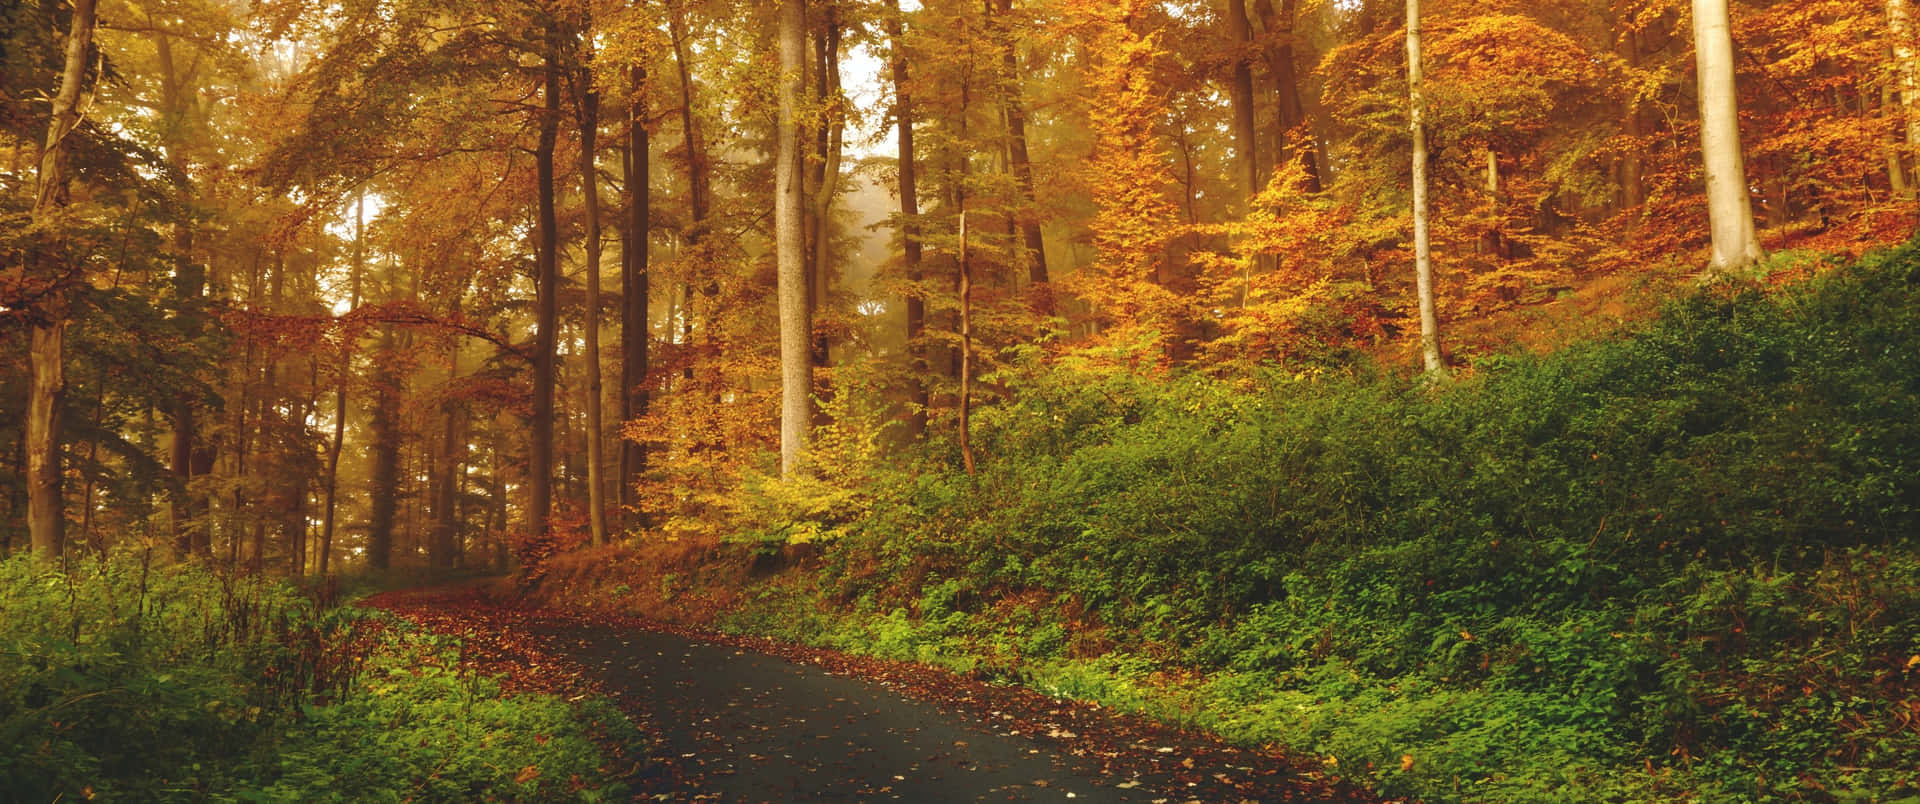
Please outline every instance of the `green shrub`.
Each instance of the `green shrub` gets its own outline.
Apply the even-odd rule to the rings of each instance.
[[[1366,371],[1228,378],[1093,369],[1070,361],[1017,363],[999,378],[1015,392],[977,415],[980,474],[924,473],[879,493],[827,554],[821,588],[836,600],[869,602],[841,620],[811,615],[811,629],[896,656],[1024,654],[1032,680],[1153,710],[1135,684],[1171,664],[1208,674],[1213,681],[1186,692],[1214,727],[1244,740],[1293,744],[1396,795],[1514,801],[1698,796],[1746,799],[1896,798],[1920,793],[1920,736],[1910,712],[1920,674],[1920,364],[1920,248],[1908,246],[1781,292],[1735,281],[1702,288],[1641,329],[1543,356],[1493,356],[1453,383],[1432,388]],[[1089,628],[1124,662],[1091,665],[1064,657],[1086,653]],[[894,611],[876,631],[867,612]]]
[[[605,733],[607,744],[631,742],[630,726],[603,706],[582,711],[550,696],[501,697],[494,682],[457,670],[453,649],[438,640],[409,633],[406,625],[361,609],[321,609],[286,583],[217,574],[195,565],[159,566],[125,554],[53,568],[27,556],[0,563],[0,788],[13,800],[99,799],[112,801],[509,800],[595,799],[619,788],[600,768],[603,752],[591,738]]]

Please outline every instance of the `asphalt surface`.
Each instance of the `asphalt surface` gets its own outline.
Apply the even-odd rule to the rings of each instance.
[[[1171,800],[1145,789],[1139,781],[1102,774],[1093,764],[1064,752],[1053,742],[1031,740],[1003,721],[908,698],[885,685],[737,647],[703,642],[672,634],[624,628],[552,623],[535,632],[553,651],[577,661],[610,694],[647,716],[663,742],[655,756],[677,767],[672,792],[661,799],[742,802],[869,801],[956,802],[1041,801],[1148,802]]]
[[[1270,746],[1234,746],[1215,737],[1033,690],[916,664],[878,659],[763,638],[720,634],[623,615],[500,604],[472,584],[379,594],[364,604],[388,610],[431,630],[462,638],[462,660],[478,671],[498,676],[509,690],[612,697],[647,735],[638,755],[609,746],[636,788],[635,801],[708,802],[929,802],[1069,801],[1168,804],[1332,802],[1380,803],[1379,797],[1329,778],[1316,761]]]

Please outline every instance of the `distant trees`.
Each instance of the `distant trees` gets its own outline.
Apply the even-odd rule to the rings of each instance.
[[[0,545],[141,531],[185,557],[308,572],[366,565],[497,563],[626,535],[712,533],[743,511],[737,489],[833,461],[834,450],[920,448],[929,460],[994,462],[994,442],[970,431],[1020,388],[1022,365],[1072,359],[1109,371],[1230,373],[1370,358],[1432,372],[1444,365],[1438,331],[1542,304],[1607,275],[1636,276],[1665,253],[1706,254],[1723,271],[1773,245],[1849,251],[1909,236],[1920,121],[1910,3],[1799,4],[1701,0],[1691,24],[1682,4],[1408,2],[1327,3],[1227,0],[1182,4],[1096,0],[511,1],[507,3],[273,0],[248,7],[187,1],[72,50],[92,2],[5,8],[7,58],[62,67],[0,74],[0,252],[6,260],[0,344],[29,359],[0,367],[10,395],[0,401]],[[785,489],[837,482],[830,467]],[[871,82],[842,72],[882,64]]]

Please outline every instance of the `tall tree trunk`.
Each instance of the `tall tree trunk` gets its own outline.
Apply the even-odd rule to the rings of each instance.
[[[811,420],[812,364],[810,357],[811,326],[808,315],[798,103],[805,72],[804,57],[806,28],[804,0],[781,0],[778,39],[780,69],[775,158],[775,211],[777,278],[782,376],[781,437],[781,474],[788,477],[802,470]]]
[[[1920,170],[1920,109],[1915,109],[1920,103],[1920,56],[1916,56],[1915,32],[1909,0],[1887,0],[1887,14],[1892,42],[1891,48],[1897,77],[1901,127],[1904,132],[1905,149],[1904,160],[1897,154],[1894,161],[1914,164]],[[1905,181],[1907,196],[1911,198],[1915,181]],[[1901,169],[1897,171],[1906,179],[1917,178]]]
[[[1621,201],[1624,208],[1633,210],[1645,202],[1644,176],[1644,163],[1641,155],[1643,130],[1642,111],[1637,100],[1629,95],[1622,103],[1621,111],[1625,133],[1632,142],[1621,154]],[[1637,69],[1641,66],[1641,49],[1638,31],[1627,31],[1620,38],[1621,55],[1629,67]]]
[[[1698,75],[1702,146],[1709,216],[1712,233],[1712,271],[1731,272],[1758,261],[1763,256],[1755,230],[1740,135],[1733,46],[1727,0],[1692,0],[1693,27]]]
[[[696,86],[689,52],[684,3],[670,3],[669,34],[673,46],[681,96],[680,113],[684,141],[685,165],[688,177],[689,224],[681,234],[685,250],[701,263],[707,262],[701,248],[707,232],[711,203],[710,165],[696,104]],[[690,280],[683,289],[679,318],[683,321],[680,330],[681,345],[690,350],[694,342],[695,286]],[[710,279],[701,290],[711,306],[719,291],[717,280]],[[693,362],[687,359],[681,376],[690,388],[695,375]],[[709,345],[714,342],[713,333],[707,332]],[[666,317],[670,323],[677,316],[670,314]]]
[[[465,406],[450,394],[440,402],[443,424],[434,480],[432,513],[433,519],[428,546],[428,563],[432,569],[450,569],[456,566],[456,546],[460,524],[457,514],[459,480],[462,476],[467,444]],[[448,381],[449,387],[460,378],[460,341],[455,337],[448,347]],[[452,318],[458,318],[465,287],[455,290],[450,312]]]
[[[347,388],[352,369],[353,342],[342,343],[343,351],[336,381],[333,430],[327,453],[323,516],[316,566],[318,575],[327,576],[331,569],[331,554],[336,520],[339,459],[343,448],[346,423],[349,411]],[[360,304],[360,284],[364,267],[365,247],[364,192],[356,199],[354,238],[349,278],[349,313]]]
[[[396,360],[397,344],[392,324],[383,324],[376,355],[376,369],[373,376],[374,403],[371,422],[373,436],[370,484],[370,513],[367,549],[369,564],[376,571],[390,568],[398,512],[401,450],[400,411],[401,394],[399,386],[405,379],[391,368]]]
[[[586,446],[589,522],[592,545],[604,546],[608,539],[603,452],[604,430],[602,419],[602,377],[599,340],[600,316],[602,237],[597,169],[597,138],[599,95],[592,88],[591,70],[583,67],[580,71],[581,96],[579,111],[579,170],[581,174],[586,234],[586,311],[584,323],[584,366],[586,377]]]
[[[1428,153],[1424,120],[1423,71],[1421,52],[1421,20],[1419,0],[1407,0],[1407,44],[1410,96],[1410,128],[1412,139],[1412,210],[1415,245],[1417,290],[1421,327],[1421,351],[1425,373],[1431,378],[1440,378],[1445,372],[1441,357],[1432,270],[1428,200]]]
[[[559,92],[558,31],[549,30],[543,73],[543,108],[540,114],[536,164],[538,207],[535,232],[536,335],[533,363],[533,393],[528,475],[528,533],[536,539],[547,535],[550,528],[554,458],[554,403],[557,331],[557,226],[555,206],[555,173],[554,158],[560,114]]]
[[[1277,11],[1270,0],[1255,0],[1255,8],[1262,19],[1267,41],[1266,56],[1273,82],[1275,102],[1274,113],[1276,144],[1273,160],[1275,165],[1281,165],[1292,159],[1294,153],[1290,140],[1297,133],[1306,136],[1305,152],[1302,157],[1307,176],[1307,190],[1319,193],[1323,184],[1320,148],[1316,147],[1300,89],[1300,71],[1297,64],[1297,34],[1298,0],[1281,0]]]
[[[169,406],[172,430],[170,468],[174,485],[169,508],[175,557],[183,559],[195,554],[195,531],[202,528],[207,505],[206,495],[192,487],[194,456],[197,441],[196,414],[197,402],[190,393],[177,393]],[[192,107],[192,94],[174,58],[173,39],[148,13],[148,22],[157,30],[154,40],[161,81],[162,138],[170,166],[184,176],[190,171],[184,156],[186,139],[184,128]],[[173,247],[179,266],[174,275],[184,335],[190,339],[200,336],[203,311],[199,306],[206,280],[204,268],[193,259],[195,233],[192,221],[184,216],[174,222]]]
[[[807,315],[809,323],[817,320],[833,284],[830,243],[832,210],[839,183],[844,140],[845,112],[841,96],[840,47],[842,34],[837,5],[830,2],[824,6],[821,33],[815,39],[816,97],[824,123],[815,131],[817,166],[803,190],[804,196],[811,201],[808,223],[808,247]],[[826,367],[831,361],[831,344],[824,331],[812,334],[810,358],[816,367]]]
[[[1011,0],[991,0],[997,17],[1001,19],[1003,85],[1001,96],[1002,112],[1007,128],[1007,161],[1019,193],[1021,208],[1017,215],[1028,268],[1028,278],[1033,288],[1030,301],[1032,308],[1041,315],[1051,315],[1055,310],[1044,238],[1037,203],[1027,129],[1027,117],[1021,85],[1017,40],[1010,28]]]
[[[890,64],[896,99],[897,150],[899,194],[902,223],[901,235],[905,275],[912,287],[905,300],[907,349],[911,356],[912,370],[911,412],[909,418],[909,435],[918,441],[926,432],[929,401],[925,379],[927,368],[923,346],[920,341],[925,322],[925,302],[918,286],[923,277],[922,266],[923,247],[919,235],[919,211],[917,193],[917,164],[914,141],[914,115],[908,62],[905,51],[904,24],[900,0],[893,0],[892,13],[886,16],[886,27],[892,46]]]
[[[1243,198],[1248,201],[1260,191],[1262,182],[1257,152],[1256,116],[1252,73],[1249,50],[1252,46],[1252,30],[1245,0],[1228,0],[1227,31],[1229,45],[1232,49],[1232,65],[1229,88],[1229,99],[1233,112],[1232,125],[1235,148],[1235,164],[1243,190]]]
[[[622,357],[620,402],[622,421],[630,422],[646,415],[651,401],[647,383],[650,344],[649,317],[650,142],[645,123],[644,95],[645,73],[636,66],[629,74],[631,94],[627,117],[629,139],[624,172],[624,189],[627,219],[622,246]],[[643,527],[647,524],[634,494],[640,479],[647,470],[646,445],[622,437],[618,500],[629,525]]]
[[[696,87],[692,73],[683,4],[674,2],[669,20],[669,32],[674,50],[681,97],[680,112],[689,185],[689,212],[692,226],[683,236],[690,248],[697,245],[704,239],[706,222],[711,208],[711,192],[709,168],[702,130],[696,111]]]
[[[25,435],[26,443],[29,533],[33,551],[40,556],[57,556],[64,547],[64,509],[61,484],[61,405],[65,389],[64,366],[64,342],[70,308],[65,289],[51,291],[43,314],[30,325],[29,370],[30,376]],[[79,102],[95,25],[95,0],[75,0],[60,85],[52,104],[48,134],[40,159],[37,194],[31,215],[36,224],[51,225],[57,210],[69,203],[68,147],[66,139],[80,122]],[[41,260],[58,259],[54,236],[42,235]],[[54,274],[47,279],[57,285],[67,280]]]
[[[962,208],[959,213],[957,258],[959,270],[959,329],[961,338],[960,361],[959,437],[964,469],[968,475],[974,475],[976,468],[970,433],[971,398],[973,368],[972,359],[972,274],[968,251],[967,212]]]

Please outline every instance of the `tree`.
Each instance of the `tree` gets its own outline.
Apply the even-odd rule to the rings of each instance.
[[[621,420],[631,422],[647,415],[651,396],[647,385],[650,339],[650,230],[651,205],[650,168],[650,141],[645,119],[645,68],[635,67],[629,70],[629,97],[626,118],[629,139],[625,154],[623,191],[627,216],[622,245],[622,281],[620,409]],[[635,439],[621,438],[621,448],[618,499],[635,524],[646,524],[635,495],[636,487],[647,468],[648,456],[645,444]]]
[[[60,414],[65,385],[65,340],[70,312],[65,272],[47,265],[43,279],[49,282],[46,304],[31,326],[29,359],[31,372],[25,434],[30,540],[35,554],[55,556],[63,550],[64,510],[61,451],[62,431]],[[47,136],[40,156],[36,197],[31,214],[36,226],[58,227],[61,210],[70,203],[70,138],[82,119],[79,104],[92,46],[96,9],[95,0],[74,0],[59,89],[53,99]],[[47,262],[64,261],[56,235],[47,235],[38,258]]]
[[[591,66],[583,66],[578,72],[576,104],[579,141],[578,167],[581,181],[586,233],[585,266],[587,291],[584,330],[584,367],[586,375],[588,518],[592,543],[597,546],[607,544],[607,529],[602,447],[604,436],[601,405],[602,387],[599,337],[600,325],[602,237],[597,169],[597,132],[599,116],[599,93],[594,88]],[[592,48],[590,35],[583,47]]]
[[[1421,17],[1419,0],[1407,0],[1407,19],[1406,34],[1410,99],[1409,127],[1412,141],[1412,209],[1418,302],[1421,330],[1421,351],[1424,370],[1429,378],[1438,378],[1444,374],[1440,348],[1430,243],[1428,196],[1428,152],[1425,121],[1425,103],[1422,91]]]
[[[908,425],[910,437],[917,439],[924,436],[927,424],[927,409],[930,401],[925,382],[926,363],[920,339],[925,324],[926,302],[917,288],[922,279],[923,245],[919,235],[920,223],[917,176],[918,166],[915,150],[915,110],[906,45],[904,18],[900,0],[893,0],[891,12],[884,20],[891,47],[889,61],[895,98],[894,113],[897,135],[897,174],[900,215],[899,233],[905,277],[910,286],[906,299],[905,333],[910,354],[911,389]]]
[[[1892,42],[1891,47],[1897,79],[1901,129],[1904,135],[1905,155],[1908,160],[1920,160],[1920,109],[1915,109],[1920,103],[1920,56],[1916,55],[1915,32],[1909,0],[1886,0],[1886,14]],[[1893,165],[1894,173],[1904,173],[1897,154]],[[1911,194],[1915,188],[1910,183],[1906,190]],[[1914,175],[1912,181],[1920,181],[1920,175]],[[1905,181],[1908,177],[1903,176],[1895,181]],[[1920,161],[1915,162],[1916,169],[1920,169]]]
[[[1741,146],[1731,24],[1727,0],[1692,0],[1693,28],[1696,58],[1703,161],[1712,244],[1711,270],[1724,273],[1738,270],[1761,259],[1762,253],[1754,225],[1743,150]]]
[[[1229,95],[1233,110],[1233,128],[1236,166],[1246,199],[1250,199],[1261,190],[1261,171],[1259,166],[1255,117],[1253,79],[1251,63],[1252,30],[1246,0],[1228,0],[1227,31],[1231,64],[1229,87]]]
[[[1046,316],[1056,312],[1050,284],[1051,278],[1039,212],[1036,208],[1033,165],[1030,153],[1026,103],[1022,93],[1023,76],[1016,33],[1011,22],[1012,0],[993,0],[993,12],[1000,25],[1000,42],[1003,73],[1001,77],[1001,106],[1007,129],[1007,163],[1016,183],[1019,205],[1016,215],[1028,268],[1031,302],[1036,312]]]
[[[545,539],[550,533],[553,496],[555,390],[557,331],[557,218],[555,206],[555,155],[560,113],[560,38],[557,21],[548,20],[540,71],[543,105],[537,114],[538,140],[535,153],[537,206],[534,235],[536,303],[531,436],[529,444],[527,530],[532,539]]]
[[[813,364],[811,358],[811,324],[807,310],[808,273],[806,261],[799,139],[799,98],[805,78],[804,54],[806,33],[804,0],[782,0],[777,21],[780,76],[777,83],[778,113],[775,136],[775,226],[781,379],[780,464],[783,477],[801,472],[810,426]]]

